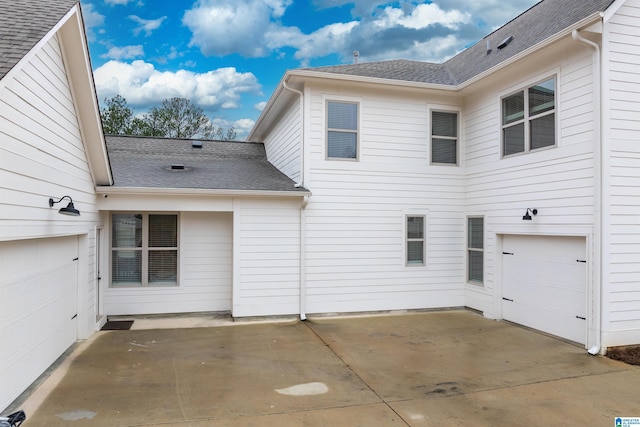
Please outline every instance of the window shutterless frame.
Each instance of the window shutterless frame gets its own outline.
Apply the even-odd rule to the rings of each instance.
[[[556,93],[557,79],[555,75],[501,98],[501,151],[503,157],[522,153],[526,153],[543,148],[556,146],[556,114],[557,108]]]
[[[359,115],[360,105],[356,102],[326,100],[326,158],[330,160],[358,160],[359,156]]]
[[[111,278],[110,287],[115,288],[150,287],[178,286],[179,252],[179,218],[177,214],[151,213],[137,213],[125,212],[111,214],[111,242],[110,247],[111,267]]]
[[[426,216],[424,215],[407,214],[405,217],[405,266],[409,267],[416,266],[426,266]]]
[[[484,217],[472,216],[467,218],[467,279],[468,283],[479,285],[483,285],[484,279]]]
[[[431,110],[430,153],[431,164],[436,165],[448,165],[457,166],[459,161],[459,111],[434,110]]]

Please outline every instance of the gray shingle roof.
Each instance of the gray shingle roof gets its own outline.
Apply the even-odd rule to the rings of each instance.
[[[0,0],[0,80],[64,17],[64,16],[79,0]]]
[[[293,192],[308,193],[307,189],[294,187],[294,182],[268,162],[263,144],[259,143],[216,141],[202,141],[202,148],[192,148],[192,140],[106,135],[106,141],[116,188],[121,187],[177,189],[209,189],[224,190]],[[171,169],[172,165],[183,165],[185,170]]]
[[[397,60],[313,68],[304,68],[304,70],[359,76],[384,78],[405,81],[449,85],[461,84],[564,30],[574,24],[598,12],[605,11],[615,0],[543,0],[467,49],[442,64],[437,64],[417,61]],[[498,44],[512,35],[514,40],[503,49],[497,49]],[[487,40],[493,50],[487,55]]]

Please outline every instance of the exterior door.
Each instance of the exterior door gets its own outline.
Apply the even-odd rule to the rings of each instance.
[[[507,320],[583,344],[586,344],[586,302],[587,274],[586,241],[584,237],[503,235],[502,274],[502,317]]]

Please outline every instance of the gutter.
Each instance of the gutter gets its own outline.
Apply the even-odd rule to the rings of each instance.
[[[268,190],[241,190],[219,189],[170,188],[138,187],[120,187],[98,186],[95,189],[96,194],[107,196],[112,194],[117,195],[161,195],[165,194],[169,195],[200,196],[223,196],[262,197],[266,196],[289,197],[301,197],[310,196],[311,192],[307,190],[286,191]]]
[[[595,180],[596,184],[594,189],[596,202],[594,213],[597,217],[595,222],[597,242],[595,246],[596,257],[595,261],[598,273],[597,279],[598,283],[597,290],[592,295],[593,304],[592,307],[594,318],[591,323],[594,325],[595,339],[595,343],[588,349],[588,353],[592,355],[598,355],[602,350],[601,334],[602,308],[604,275],[602,267],[603,265],[603,259],[602,239],[604,226],[603,207],[603,164],[604,154],[603,143],[604,139],[603,128],[603,115],[602,102],[603,98],[602,77],[602,69],[601,50],[599,45],[581,36],[578,29],[572,30],[572,38],[591,47],[594,51],[596,65],[594,68],[594,75],[593,79],[594,91],[596,95],[595,106],[598,112],[595,122],[597,139],[595,142],[594,153],[599,156],[595,164],[596,175]],[[604,17],[600,14],[601,19]]]

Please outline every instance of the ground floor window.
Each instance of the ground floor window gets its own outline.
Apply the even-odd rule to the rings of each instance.
[[[169,286],[177,286],[178,264],[178,216],[174,214],[121,213],[112,214],[111,229],[111,262],[112,266],[111,281],[111,287]]]
[[[476,284],[483,284],[484,250],[484,218],[480,217],[469,217],[468,220],[467,247],[468,261],[467,259],[468,269],[467,278],[469,282]]]
[[[425,265],[425,217],[408,215],[406,218],[406,263],[408,266],[412,266],[416,265],[423,266]]]

